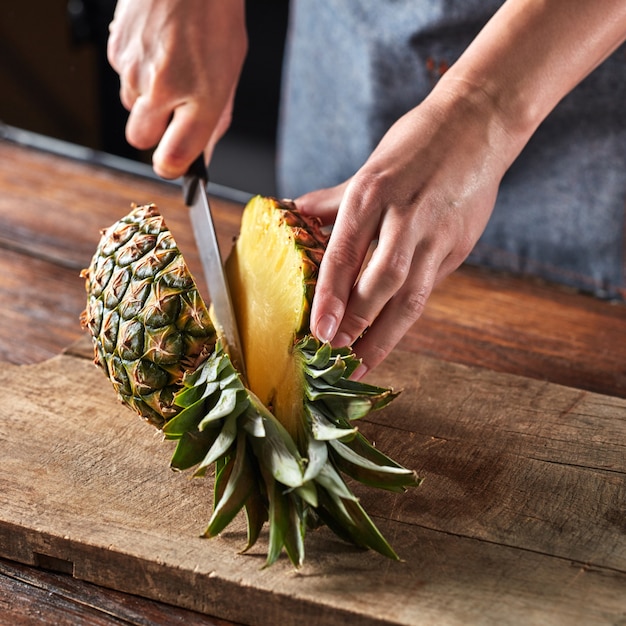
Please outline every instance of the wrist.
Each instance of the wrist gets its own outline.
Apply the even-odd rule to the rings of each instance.
[[[500,163],[503,174],[517,157],[535,130],[538,123],[532,110],[522,112],[523,104],[514,102],[510,94],[501,95],[498,91],[483,83],[470,81],[466,78],[456,76],[451,70],[442,77],[425,102],[429,104],[444,123],[448,120],[462,120],[461,126],[466,138],[473,135],[477,150],[482,150],[482,154]]]
[[[459,59],[442,78],[435,89],[450,92],[459,102],[478,102],[484,108],[487,121],[499,123],[509,137],[511,146],[517,145],[520,150],[541,123],[563,97],[624,41],[626,34],[626,4],[621,0],[607,0],[604,4],[589,0],[507,0],[487,24]]]

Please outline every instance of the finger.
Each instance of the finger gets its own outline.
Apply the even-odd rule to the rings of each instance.
[[[184,174],[190,165],[205,148],[209,142],[214,126],[209,118],[193,103],[184,103],[175,109],[171,121],[165,130],[162,138],[153,155],[153,167],[156,173],[165,178],[175,178]]]
[[[385,212],[381,224],[378,243],[351,292],[347,307],[335,339],[336,345],[350,345],[371,325],[385,306],[403,287],[411,270],[418,237],[416,220],[409,219],[405,212],[389,207]]]
[[[126,127],[126,137],[129,143],[140,150],[148,149],[153,147],[158,144],[166,129],[171,115],[171,110],[165,106],[155,106],[154,102],[146,96],[141,95],[137,97],[132,106]]]
[[[120,78],[120,96],[122,103],[128,111],[130,110],[140,92],[140,83],[141,67],[135,60],[124,53],[125,49],[118,33],[113,27],[115,22],[112,22],[109,27],[110,31],[110,35],[107,41],[107,59],[112,69],[117,73]]]
[[[339,206],[349,182],[349,180],[334,187],[313,191],[299,197],[295,201],[298,210],[304,214],[314,216],[321,220],[323,225],[331,224],[335,221]]]
[[[338,211],[336,222],[330,237],[329,242],[321,263],[311,314],[311,326],[314,336],[323,341],[330,341],[334,338],[345,311],[352,288],[360,271],[371,242],[377,231],[380,217],[379,202],[368,193],[356,188],[353,178],[347,189]]]
[[[409,277],[403,286],[385,306],[380,313],[373,324],[367,331],[353,346],[356,353],[362,360],[362,364],[354,374],[353,379],[358,380],[384,360],[422,314],[432,291],[437,273],[438,262],[430,255],[416,253]]]
[[[121,60],[122,56],[122,45],[121,38],[115,17],[109,24],[108,29],[109,33],[106,44],[106,51],[107,61],[115,72],[120,73],[122,64]]]
[[[131,87],[129,81],[121,81],[120,86],[120,100],[122,104],[127,111],[131,111],[139,95],[137,91]]]

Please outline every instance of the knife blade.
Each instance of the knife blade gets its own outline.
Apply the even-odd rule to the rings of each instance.
[[[202,153],[191,165],[183,178],[183,195],[185,203],[190,209],[190,217],[195,238],[215,315],[226,344],[225,348],[238,372],[242,374],[245,381],[245,365],[240,337],[228,282],[225,273],[207,192],[208,174]]]

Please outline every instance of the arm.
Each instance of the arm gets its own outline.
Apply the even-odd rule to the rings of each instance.
[[[421,314],[433,287],[462,263],[482,233],[491,214],[501,178],[549,111],[576,85],[624,41],[626,34],[626,3],[622,0],[508,0],[421,104],[396,121],[355,177],[338,187],[307,194],[296,201],[303,211],[320,216],[325,223],[337,220],[322,264],[311,317],[312,328],[318,337],[338,345],[352,344],[367,328],[367,333],[353,345],[364,364],[357,378],[382,361]],[[378,236],[378,244],[371,258],[365,262],[369,246]]]
[[[120,76],[122,103],[130,112],[125,133],[129,143],[142,150],[157,146],[153,156],[155,173],[168,178],[174,178],[184,173],[191,162],[204,150],[208,159],[214,146],[229,126],[234,94],[247,48],[243,0],[119,0],[110,29],[108,48],[109,61]]]

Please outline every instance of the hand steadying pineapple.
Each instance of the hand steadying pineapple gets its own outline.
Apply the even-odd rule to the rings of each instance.
[[[242,508],[246,511],[248,530],[247,550],[255,544],[266,521],[269,525],[268,566],[278,558],[284,549],[295,566],[303,564],[305,530],[326,523],[338,536],[361,547],[373,549],[392,558],[398,558],[342,478],[342,473],[370,486],[396,491],[420,484],[414,472],[400,466],[370,444],[352,422],[389,403],[397,395],[391,390],[349,380],[360,362],[349,348],[333,348],[310,335],[309,312],[326,238],[315,221],[299,214],[293,205],[258,196],[250,201],[244,212],[240,234],[226,265],[243,346],[247,377],[244,381],[232,364],[216,328],[179,251],[156,206],[140,206],[105,231],[89,268],[83,271],[89,300],[81,321],[93,336],[96,364],[104,369],[121,400],[178,443],[170,465],[177,470],[195,468],[195,475],[203,476],[212,465],[215,472],[213,513],[204,534],[209,537],[219,534]]]

